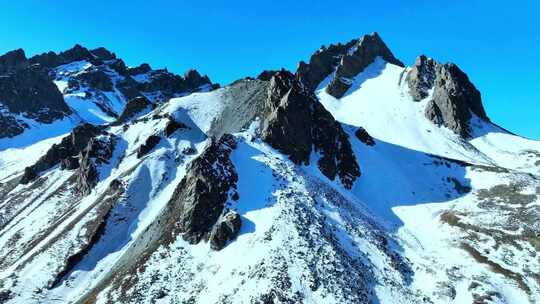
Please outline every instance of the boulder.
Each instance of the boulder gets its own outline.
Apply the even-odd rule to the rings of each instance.
[[[355,131],[355,136],[363,143],[369,146],[373,146],[375,145],[375,141],[374,140],[371,136],[364,128],[360,127]]]
[[[229,211],[224,214],[222,214],[212,229],[209,238],[210,245],[212,249],[216,250],[220,250],[225,247],[228,241],[234,240],[240,231],[241,225],[241,219],[237,212]]]

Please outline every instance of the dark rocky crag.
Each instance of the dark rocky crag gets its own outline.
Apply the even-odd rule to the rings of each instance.
[[[105,164],[108,164],[113,154],[115,144],[117,140],[114,136],[105,136],[101,138],[91,138],[85,149],[78,154],[79,165],[75,173],[76,179],[76,190],[83,195],[88,195],[97,184],[100,178],[98,170],[98,166]]]
[[[418,101],[427,97],[429,90],[433,89],[433,93],[432,97],[428,102],[425,112],[427,118],[438,125],[442,125],[452,130],[462,137],[467,138],[471,136],[470,121],[473,114],[484,120],[489,120],[483,107],[480,93],[470,81],[466,74],[462,71],[455,64],[451,63],[441,64],[423,55],[418,57],[415,64],[409,73],[406,78],[413,100]]]
[[[283,70],[274,74],[271,78],[263,117],[261,135],[262,139],[283,153],[287,154],[294,163],[308,165],[310,162],[311,153],[316,152],[320,154],[318,165],[322,173],[333,181],[338,175],[345,188],[351,188],[353,183],[360,174],[360,170],[346,134],[339,123],[335,121],[331,114],[319,103],[313,92],[309,91],[289,72]]]
[[[23,132],[29,125],[13,116],[18,115],[35,120],[42,123],[50,123],[71,114],[71,110],[64,101],[61,94],[48,75],[47,70],[38,64],[34,65],[30,64],[25,55],[23,50],[19,50],[11,51],[0,57],[0,138],[5,137],[13,137]]]
[[[73,158],[86,148],[91,139],[103,132],[101,128],[88,124],[82,124],[74,129],[68,136],[64,137],[59,144],[55,144],[33,165],[25,168],[25,171],[20,181],[21,184],[26,184],[37,178],[40,173],[62,163],[64,168],[73,169],[78,167],[77,162],[71,158]]]
[[[353,40],[346,44],[331,45],[327,48],[323,47],[311,56],[309,64],[301,61],[295,76],[311,91],[315,90],[322,80],[335,71],[335,76],[327,88],[328,93],[337,98],[341,98],[351,86],[353,78],[362,71],[378,57],[380,57],[387,62],[404,67],[403,63],[394,57],[392,53],[376,32],[370,35],[365,35],[360,39]]]
[[[177,187],[168,204],[167,208],[172,216],[167,219],[167,231],[171,233],[170,240],[174,240],[175,236],[180,233],[185,240],[193,244],[197,243],[204,239],[210,239],[212,248],[218,250],[224,247],[228,240],[235,238],[240,226],[240,218],[231,211],[225,211],[225,205],[229,198],[229,193],[235,189],[238,177],[230,157],[231,152],[237,147],[236,139],[231,135],[225,134],[218,140],[213,140],[203,153],[189,165],[185,176]]]
[[[122,124],[144,112],[147,110],[153,109],[155,107],[147,98],[143,96],[139,96],[128,101],[123,111],[117,119],[113,124],[116,125]]]

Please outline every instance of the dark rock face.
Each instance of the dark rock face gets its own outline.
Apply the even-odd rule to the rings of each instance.
[[[5,116],[0,113],[0,138],[8,137],[10,138],[20,134],[23,133],[24,129],[28,127],[29,126],[24,123],[25,122],[19,121],[15,118],[11,116]]]
[[[200,87],[204,85],[208,85],[212,83],[211,82],[207,75],[201,76],[197,70],[191,69],[184,74],[185,85],[192,90],[195,90]]]
[[[129,68],[127,70],[128,74],[133,76],[150,72],[152,70],[150,66],[146,63],[144,63],[138,66],[139,67]]]
[[[330,74],[334,71],[335,66],[337,66],[341,57],[357,42],[357,40],[353,40],[344,45],[340,44],[321,47],[316,53],[312,55],[308,63],[301,61],[299,64],[296,74],[296,78],[307,87],[310,91],[314,91],[321,82]]]
[[[106,73],[101,70],[96,68],[97,69],[91,69],[77,75],[76,79],[77,79],[83,84],[88,87],[94,88],[103,91],[113,91],[113,84],[110,78]]]
[[[220,216],[220,217],[210,233],[209,240],[211,248],[215,250],[220,250],[226,246],[227,242],[233,240],[238,234],[240,230],[241,226],[241,219],[237,212],[230,211]]]
[[[0,74],[20,68],[27,67],[27,59],[23,50],[22,49],[19,49],[8,52],[0,57]]]
[[[87,49],[78,44],[77,44],[72,48],[58,54],[53,52],[49,52],[37,55],[29,59],[31,64],[38,63],[43,66],[49,68],[54,68],[64,64],[70,63],[76,61],[86,60],[92,63],[98,65],[103,63],[99,58],[94,55]],[[98,51],[99,54],[102,51]]]
[[[62,96],[55,84],[49,78],[46,72],[38,66],[29,66],[28,68],[20,69],[3,76],[0,82],[0,106],[4,106],[10,112],[16,114],[23,114],[27,117],[45,123],[50,123],[55,120],[62,118],[72,113],[64,101]]]
[[[291,73],[282,70],[272,77],[268,90],[268,97],[265,107],[266,114],[262,124],[261,138],[275,148],[288,155],[294,163],[308,165],[312,151],[320,153],[318,164],[319,168],[324,175],[333,181],[337,175],[345,187],[350,188],[355,179],[360,176],[360,171],[346,134],[341,127],[318,101],[313,93],[306,90],[294,77]]]
[[[374,140],[371,136],[364,128],[360,127],[355,132],[355,136],[363,143],[369,146],[373,146],[375,145],[375,141]]]
[[[414,100],[420,100],[427,97],[429,89],[433,89],[433,97],[428,103],[425,112],[426,117],[433,122],[439,125],[444,125],[466,139],[471,135],[470,125],[471,113],[476,114],[480,119],[489,120],[483,107],[480,93],[470,81],[465,73],[463,72],[453,63],[441,64],[429,59],[424,56],[420,56],[417,60],[415,65],[407,76],[407,79],[411,94]]]
[[[120,116],[119,116],[115,122],[115,126],[116,125],[126,122],[145,110],[153,108],[153,104],[144,96],[140,96],[129,100]]]
[[[138,84],[133,78],[129,77],[125,77],[124,79],[118,80],[116,84],[116,88],[129,100],[142,96],[141,92],[139,91]]]
[[[411,70],[407,75],[406,80],[408,84],[411,95],[415,101],[420,101],[428,96],[428,91],[433,87],[435,80],[436,76],[435,69],[436,63],[432,58],[428,58],[424,55],[420,55],[422,56],[417,57],[415,64]]]
[[[79,159],[76,157],[69,156],[66,158],[61,160],[60,167],[63,170],[73,170],[79,168]]]
[[[20,182],[22,184],[27,184],[38,176],[38,174],[53,167],[58,164],[64,159],[75,156],[80,152],[87,147],[88,142],[94,137],[102,133],[101,128],[88,124],[82,124],[74,129],[68,136],[64,137],[59,144],[55,144],[48,150],[46,154],[39,159],[35,164],[29,167],[25,168],[25,172]],[[66,163],[65,168],[72,167],[72,165]]]
[[[394,56],[376,32],[371,35],[364,35],[353,47],[348,53],[343,55],[335,73],[335,76],[327,88],[328,93],[337,98],[341,98],[349,88],[351,86],[352,78],[361,72],[378,57],[380,57],[387,62],[403,67],[404,65],[397,59]]]
[[[225,134],[218,140],[213,140],[209,147],[196,159],[190,165],[185,176],[179,184],[167,206],[176,216],[168,219],[168,224],[172,229],[172,234],[182,233],[184,239],[193,244],[197,243],[204,239],[208,238],[213,230],[214,248],[220,249],[225,242],[235,237],[239,230],[239,218],[233,215],[222,215],[230,190],[236,188],[238,177],[230,158],[231,152],[236,148],[237,144],[233,136]],[[219,224],[226,227],[214,227]],[[232,225],[230,231],[226,228]]]
[[[180,129],[189,129],[189,127],[184,124],[180,122],[178,122],[173,119],[169,117],[169,119],[165,127],[164,132],[167,137],[171,136],[174,132]]]
[[[260,73],[257,77],[257,79],[265,81],[270,81],[273,75],[274,75],[280,71],[274,70],[264,70],[264,71]]]
[[[398,59],[397,60],[376,32],[370,35],[365,35],[360,39],[352,41],[346,44],[331,45],[327,48],[323,47],[312,56],[309,63],[300,62],[296,75],[297,79],[303,83],[309,90],[313,91],[320,83],[324,79],[335,70],[335,76],[331,83],[327,86],[327,92],[337,98],[341,98],[349,88],[352,82],[352,78],[361,72],[379,56],[384,60],[395,65],[404,66]]]
[[[137,150],[137,158],[141,158],[157,146],[161,140],[161,137],[157,135],[151,135],[146,139],[145,143],[140,146]]]
[[[99,58],[103,60],[112,60],[116,59],[116,55],[103,47],[99,47],[90,51],[92,55]]]
[[[99,165],[108,163],[112,156],[115,143],[115,138],[111,136],[107,137],[101,138],[91,138],[84,150],[80,152],[78,157],[79,161],[79,166],[75,172],[76,178],[76,190],[83,195],[89,194],[99,180],[99,173],[97,169]]]

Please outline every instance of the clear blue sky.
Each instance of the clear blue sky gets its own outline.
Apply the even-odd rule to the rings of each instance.
[[[348,40],[375,31],[379,32],[396,56],[409,66],[417,55],[423,53],[440,61],[454,61],[465,71],[483,94],[484,104],[491,119],[511,131],[540,140],[540,1],[479,1],[475,0],[437,1],[344,1],[340,0],[326,1],[256,1],[143,1],[136,0],[82,1],[0,1],[0,53],[17,48],[24,48],[29,56],[50,50],[60,51],[79,43],[90,48],[103,46],[113,51],[131,65],[147,62],[156,68],[165,67],[179,74],[192,67],[207,75],[214,81],[225,85],[243,76],[254,76],[264,69],[276,69],[282,67],[294,70],[298,61],[308,59],[311,53],[324,44]]]

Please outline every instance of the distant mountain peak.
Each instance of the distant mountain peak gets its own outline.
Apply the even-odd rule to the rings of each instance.
[[[380,57],[390,63],[400,66],[404,66],[402,62],[395,58],[391,51],[377,33],[373,33],[353,40],[345,44],[339,44],[321,48],[311,56],[309,63],[300,62],[296,74],[298,79],[306,85],[309,89],[314,90],[329,74],[335,73],[331,84],[327,87],[327,92],[337,98],[342,97],[350,86],[350,79],[360,73],[378,57]]]

